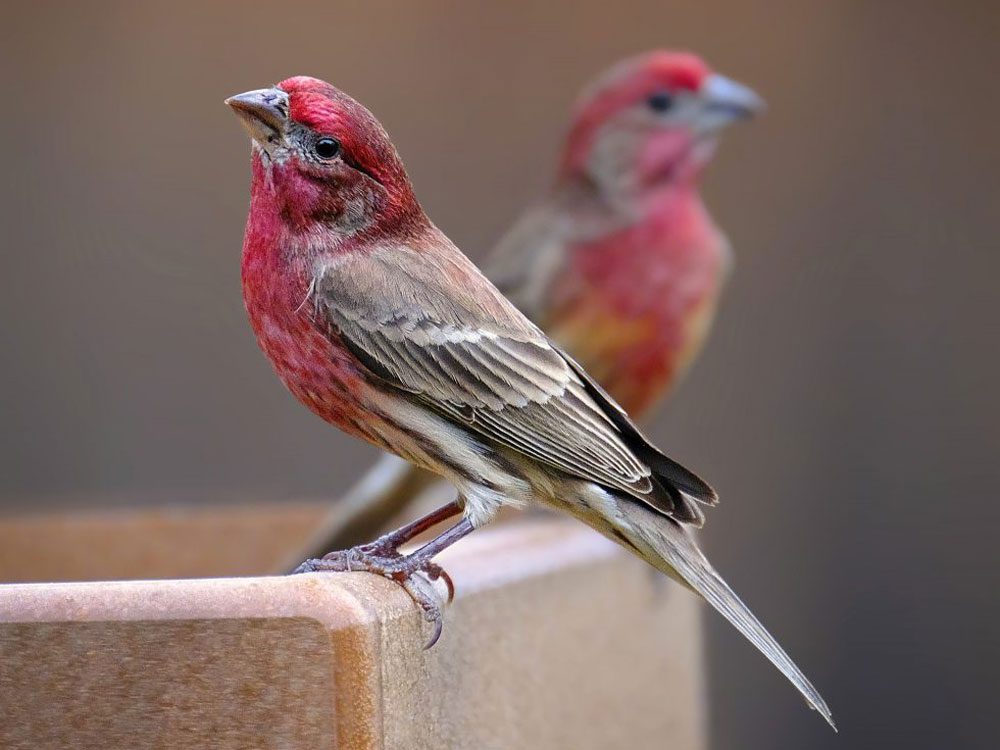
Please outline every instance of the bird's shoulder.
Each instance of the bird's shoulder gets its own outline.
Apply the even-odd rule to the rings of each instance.
[[[526,341],[544,341],[544,334],[533,324],[491,284],[478,268],[441,233],[436,231],[418,241],[388,243],[358,252],[318,260],[314,273],[313,291],[318,300],[335,306],[347,315],[370,319],[373,323],[386,324],[403,320],[418,321],[443,328],[478,330]]]

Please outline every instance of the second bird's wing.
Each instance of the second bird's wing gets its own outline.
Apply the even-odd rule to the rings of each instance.
[[[480,436],[565,473],[616,489],[679,521],[700,525],[703,516],[695,501],[713,503],[715,495],[704,482],[669,459],[648,443],[617,405],[494,288],[459,251],[430,254],[406,247],[393,247],[335,260],[317,269],[313,292],[316,308],[365,367],[392,387],[409,393],[427,407]]]
[[[545,325],[550,301],[549,288],[566,262],[569,233],[557,219],[558,215],[549,205],[544,204],[526,212],[500,240],[485,261],[483,271],[500,292],[531,320],[540,325]]]

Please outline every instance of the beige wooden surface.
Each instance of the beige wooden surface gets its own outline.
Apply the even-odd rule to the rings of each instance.
[[[701,637],[696,599],[588,530],[572,522],[538,521],[481,531],[442,556],[459,589],[439,644],[427,653],[420,649],[429,632],[406,595],[393,584],[368,574],[12,585],[0,585],[0,747],[7,748],[364,748],[700,748],[704,746]]]
[[[210,576],[259,575],[274,572],[290,549],[305,541],[327,507],[324,503],[300,503],[147,507],[136,510],[125,509],[63,513],[25,514],[0,518],[0,582],[77,581],[128,578],[180,578]]]

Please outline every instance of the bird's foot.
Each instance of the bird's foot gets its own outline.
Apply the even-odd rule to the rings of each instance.
[[[425,620],[435,625],[433,634],[424,650],[431,648],[439,639],[443,626],[443,614],[442,605],[432,582],[439,579],[444,581],[448,590],[447,602],[451,602],[454,597],[454,586],[451,578],[445,570],[418,551],[409,555],[403,555],[393,546],[380,539],[372,543],[330,553],[321,558],[306,560],[292,572],[297,573],[326,571],[331,572],[369,572],[393,580],[403,588],[423,611]]]

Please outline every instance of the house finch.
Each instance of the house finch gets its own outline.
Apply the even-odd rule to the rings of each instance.
[[[554,185],[542,201],[525,213],[495,249],[484,271],[515,305],[588,370],[633,417],[645,417],[678,380],[702,346],[730,263],[729,245],[708,214],[699,194],[700,176],[714,153],[720,129],[759,110],[762,101],[750,90],[713,72],[692,54],[657,51],[619,62],[581,94],[562,152]],[[301,550],[289,556],[294,562],[353,544],[377,532],[436,477],[388,454],[336,504]]]
[[[702,507],[717,503],[712,487],[653,446],[609,395],[577,364],[509,302],[424,214],[393,144],[372,114],[349,96],[317,78],[298,77],[228,99],[253,138],[251,200],[242,258],[243,299],[259,343],[292,393],[321,418],[452,482],[459,498],[425,517],[370,544],[305,562],[300,570],[366,570],[400,582],[436,627],[429,645],[441,634],[441,606],[430,581],[444,574],[431,560],[437,553],[493,518],[502,506],[539,503],[571,514],[700,594],[746,636],[797,686],[808,702],[829,720],[829,710],[813,686],[701,554],[691,530],[703,523]],[[398,547],[429,527],[459,514],[462,520],[414,552],[403,555]]]

